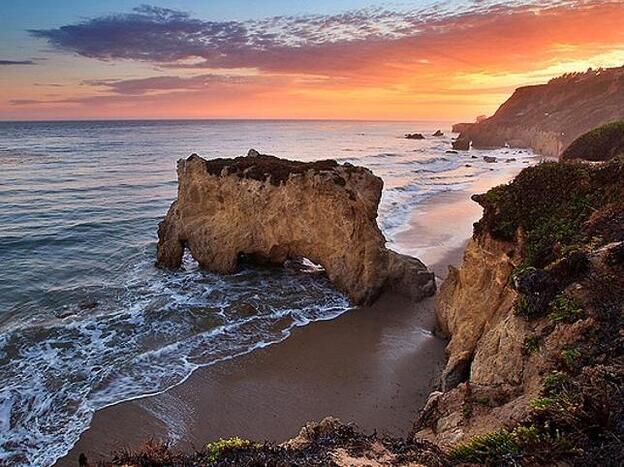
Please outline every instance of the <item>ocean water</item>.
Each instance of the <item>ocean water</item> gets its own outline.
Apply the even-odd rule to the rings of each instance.
[[[108,405],[161,392],[184,381],[195,369],[284,340],[294,327],[336,317],[350,308],[347,298],[333,289],[323,275],[245,265],[236,275],[220,276],[200,270],[188,254],[181,271],[164,271],[154,267],[157,226],[176,194],[175,161],[195,152],[206,158],[243,155],[252,147],[266,153],[307,161],[327,158],[367,166],[384,179],[384,189],[378,223],[392,244],[394,235],[405,228],[409,214],[425,200],[446,191],[461,190],[485,171],[498,170],[505,164],[486,164],[480,151],[450,155],[450,123],[439,122],[231,121],[123,121],[115,122],[74,122],[0,123],[0,465],[50,465],[67,452],[87,427],[95,411]],[[514,157],[518,168],[534,156],[527,151],[492,151],[499,158]],[[405,140],[402,134],[417,131],[427,135],[426,140]],[[447,132],[443,138],[429,137],[437,128]]]

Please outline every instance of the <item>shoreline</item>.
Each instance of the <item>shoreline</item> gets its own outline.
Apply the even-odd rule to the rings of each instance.
[[[79,453],[85,453],[90,462],[96,462],[125,447],[136,448],[149,439],[172,440],[175,449],[188,450],[214,439],[236,436],[246,438],[281,442],[293,437],[306,422],[331,415],[356,424],[363,431],[403,436],[410,430],[418,412],[425,402],[446,362],[445,342],[431,334],[435,324],[432,297],[416,304],[393,294],[384,294],[373,306],[355,308],[332,320],[315,322],[296,329],[283,341],[238,357],[196,370],[186,381],[159,395],[119,403],[96,412],[90,426],[66,456],[57,461],[57,466],[76,465]],[[444,193],[421,204],[411,214],[408,228],[396,234],[392,245],[402,252],[419,257],[434,271],[438,280],[446,278],[448,265],[459,265],[474,222],[481,216],[481,208],[470,200],[470,195],[507,181],[518,171],[504,169],[480,177],[464,190]]]

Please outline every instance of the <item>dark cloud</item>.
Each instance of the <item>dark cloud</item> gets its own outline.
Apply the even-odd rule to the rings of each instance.
[[[237,76],[210,74],[204,74],[190,77],[166,76],[151,77],[139,79],[113,80],[93,80],[85,81],[82,83],[90,86],[103,87],[107,90],[116,94],[129,95],[140,95],[152,92],[183,90],[205,90],[215,86],[243,84],[255,83],[258,79],[248,76]]]
[[[36,63],[35,61],[31,60],[0,60],[0,66],[4,66],[23,65],[35,65]]]
[[[33,99],[13,99],[8,102],[12,105],[20,106],[23,105],[29,105],[45,103],[47,102],[39,100]]]
[[[389,42],[417,38],[425,34],[438,35],[457,25],[451,19],[464,16],[507,14],[515,8],[539,7],[544,8],[578,3],[571,0],[519,0],[515,2],[500,2],[496,0],[469,2],[464,9],[442,3],[426,10],[391,11],[380,8],[371,8],[330,15],[282,16],[260,20],[240,21],[210,21],[194,18],[185,12],[145,5],[134,9],[131,13],[107,15],[52,29],[29,31],[33,36],[47,40],[54,48],[101,60],[124,59],[144,61],[170,66],[202,68],[217,67],[227,68],[250,67],[275,71],[284,69],[305,70],[323,65],[329,69],[340,69],[349,58],[349,68],[353,67],[352,53],[355,47],[361,52],[363,45],[377,48]],[[195,60],[190,64],[184,61]]]

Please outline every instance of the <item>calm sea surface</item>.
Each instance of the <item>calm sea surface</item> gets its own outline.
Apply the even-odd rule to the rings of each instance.
[[[109,122],[0,123],[0,464],[49,465],[66,453],[89,424],[95,410],[118,402],[161,392],[187,378],[194,369],[285,339],[293,327],[337,316],[350,307],[346,299],[321,278],[278,268],[246,268],[226,278],[199,270],[190,256],[185,258],[183,271],[169,272],[154,268],[157,225],[176,195],[175,161],[194,152],[206,158],[243,155],[252,147],[266,153],[307,161],[328,158],[368,166],[386,182],[378,221],[389,240],[404,227],[410,212],[427,198],[445,191],[459,190],[493,166],[467,154],[446,154],[450,146],[450,124],[423,122],[245,121],[121,121]],[[425,141],[405,140],[402,134],[417,131],[427,134]],[[518,166],[531,155],[525,152],[514,155]],[[448,135],[438,138],[428,136],[439,127]]]

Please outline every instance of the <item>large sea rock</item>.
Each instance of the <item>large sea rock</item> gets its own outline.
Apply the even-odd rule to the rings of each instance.
[[[393,252],[385,247],[386,240],[377,225],[376,218],[383,185],[383,181],[366,168],[326,160],[307,163],[283,159],[251,151],[247,157],[206,160],[194,154],[178,161],[178,197],[159,226],[157,264],[171,268],[180,266],[185,247],[202,267],[214,272],[226,274],[236,272],[240,256],[245,255],[259,262],[280,264],[289,259],[307,258],[323,267],[332,283],[356,304],[370,304],[384,289],[392,289],[418,300],[435,293],[435,277],[420,260]]]

